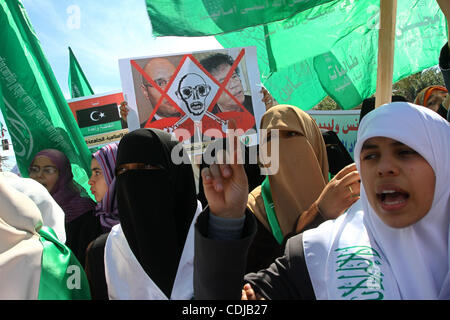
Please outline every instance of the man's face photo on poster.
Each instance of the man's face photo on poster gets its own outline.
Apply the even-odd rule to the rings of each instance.
[[[238,73],[238,70],[234,70],[232,75],[225,87],[238,101],[241,104],[243,104],[245,99],[244,90],[240,77]],[[240,107],[232,97],[228,93],[223,92],[219,98],[217,104],[221,112],[234,111],[240,111]],[[223,83],[226,76],[232,67],[228,65],[222,65],[215,72],[211,73],[219,82]]]
[[[213,114],[232,111],[241,112],[243,111],[242,106],[253,115],[253,109],[251,103],[251,99],[250,95],[246,95],[246,91],[243,84],[244,82],[241,76],[241,67],[245,66],[245,60],[243,57],[238,65],[234,65],[235,61],[230,55],[223,53],[214,53],[206,57],[201,58],[200,63],[211,76],[224,86],[225,89],[221,94],[217,101],[216,105],[212,110]],[[246,74],[242,74],[243,77],[246,81]]]
[[[150,102],[152,109],[156,107],[162,96],[161,91],[164,91],[174,73],[177,70],[175,66],[169,59],[161,57],[163,58],[157,58],[149,59],[143,69],[146,75],[152,79],[154,84],[147,80],[145,76],[141,75],[142,81],[141,90],[146,99]],[[156,112],[155,119],[169,117],[180,117],[181,115],[178,108],[175,107],[167,98],[163,98]],[[145,120],[140,118],[141,122]]]

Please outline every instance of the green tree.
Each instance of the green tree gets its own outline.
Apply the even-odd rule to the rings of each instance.
[[[443,76],[438,67],[433,67],[424,70],[420,72],[403,79],[393,85],[393,94],[398,95],[404,96],[408,101],[413,102],[419,92],[428,86],[435,85],[439,85],[444,86]]]

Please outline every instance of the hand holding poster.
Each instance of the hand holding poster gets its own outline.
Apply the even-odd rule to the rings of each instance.
[[[245,137],[246,145],[252,146],[257,144],[257,128],[265,108],[259,86],[260,78],[256,58],[256,49],[252,47],[247,47],[182,54],[174,56],[164,56],[123,59],[119,60],[119,65],[124,96],[130,108],[127,119],[129,129],[133,130],[142,127],[148,127],[162,129],[175,134],[178,139],[189,142],[206,142],[214,138],[225,137],[229,119],[234,119]]]

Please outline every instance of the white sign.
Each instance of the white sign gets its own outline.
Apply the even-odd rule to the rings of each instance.
[[[311,115],[315,119],[317,124],[319,128],[334,131],[337,135],[352,157],[353,159],[353,153],[356,142],[357,137],[357,133],[359,126],[360,110],[325,111],[314,110],[310,110],[306,112]]]

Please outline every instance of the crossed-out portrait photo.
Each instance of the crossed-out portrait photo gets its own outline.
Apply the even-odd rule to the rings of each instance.
[[[260,90],[260,80],[255,47],[244,47],[191,53],[168,56],[154,56],[124,59],[119,60],[119,65],[124,96],[129,106],[128,125],[129,131],[145,127],[162,129],[175,134],[179,139],[191,143],[199,143],[209,141],[213,138],[224,137],[231,119],[235,120],[237,129],[242,130],[246,146],[252,146],[257,144],[257,128],[265,108]]]

